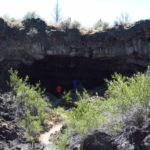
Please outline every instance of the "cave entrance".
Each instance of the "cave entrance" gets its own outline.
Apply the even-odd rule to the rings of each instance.
[[[54,93],[57,85],[61,85],[64,91],[65,90],[69,90],[73,88],[72,80],[77,80],[79,84],[81,84],[84,88],[89,89],[95,88],[95,87],[99,86],[104,85],[104,79],[109,78],[110,78],[112,73],[115,72],[119,72],[127,75],[135,73],[138,70],[142,70],[136,66],[132,64],[125,64],[123,59],[118,59],[124,62],[121,62],[115,59],[91,59],[83,57],[77,57],[55,56],[46,56],[44,59],[36,61],[33,64],[29,65],[21,64],[19,70],[20,75],[23,76],[29,75],[30,81],[33,84],[38,83],[40,80],[41,86],[41,87],[47,89],[45,90],[51,93]]]

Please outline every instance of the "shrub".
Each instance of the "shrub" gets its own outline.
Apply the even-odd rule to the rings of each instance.
[[[4,22],[6,21],[2,18],[0,18],[0,32],[1,34],[7,32],[8,28],[8,26],[7,22]]]
[[[62,150],[63,148],[67,150],[69,144],[71,146],[74,142],[72,138],[72,136],[74,133],[78,135],[78,139],[80,139],[80,140],[89,133],[89,132],[98,127],[98,125],[104,121],[105,120],[105,116],[101,116],[98,105],[100,105],[99,101],[100,99],[90,102],[90,97],[88,94],[86,90],[83,90],[85,91],[81,94],[77,91],[76,93],[79,99],[79,100],[75,102],[76,106],[69,111],[64,112],[67,117],[65,118],[67,126],[67,130],[66,128],[65,131],[57,136],[58,138],[55,139],[55,145],[56,143],[57,147],[61,147]],[[71,101],[67,92],[66,98],[67,96],[67,100]],[[61,146],[63,145],[64,147]],[[67,140],[67,144],[66,142]]]
[[[28,139],[32,141],[33,140],[37,137],[37,136],[42,130],[42,123],[46,120],[48,119],[49,115],[45,110],[46,107],[50,107],[50,106],[47,102],[42,95],[43,93],[44,92],[40,89],[39,84],[38,84],[34,86],[29,84],[28,81],[28,75],[24,80],[20,78],[19,79],[18,72],[16,71],[10,70],[10,86],[12,87],[16,94],[16,98],[15,98],[17,106],[17,115],[19,118],[19,123],[24,127],[28,134]]]
[[[22,24],[20,19],[18,19],[12,18],[6,15],[4,15],[3,18],[5,22],[6,22],[9,27],[14,28],[18,28],[22,27]]]
[[[129,78],[116,73],[113,76],[113,80],[111,81],[106,81],[108,86],[108,89],[105,94],[105,99],[103,99],[97,98],[91,101],[90,102],[90,97],[87,92],[88,91],[84,91],[82,95],[77,92],[78,98],[79,96],[79,101],[76,102],[76,106],[65,114],[67,116],[66,121],[68,128],[67,127],[67,132],[64,132],[64,137],[68,137],[70,140],[69,136],[73,133],[75,133],[79,135],[81,141],[88,134],[102,125],[107,124],[107,126],[112,128],[108,131],[113,131],[115,128],[115,131],[122,127],[127,123],[133,121],[134,125],[141,126],[145,120],[146,119],[148,118],[149,114],[150,100],[149,95],[150,97],[150,77],[147,72],[147,74],[138,73]],[[120,120],[121,116],[126,118],[124,120]],[[126,116],[130,114],[130,118]],[[62,140],[60,143],[63,143]]]
[[[150,76],[145,75],[141,73],[138,73],[132,77],[131,78],[125,77],[120,74],[115,73],[113,76],[113,80],[111,81],[107,81],[108,89],[105,94],[106,97],[111,99],[115,99],[116,103],[116,107],[114,107],[123,113],[124,112],[125,112],[133,106],[134,104],[139,103],[144,106],[147,106],[149,102],[149,99],[146,98],[150,95],[149,94]]]
[[[69,29],[78,29],[79,30],[81,26],[81,24],[77,21],[72,21],[71,18],[69,18],[67,19],[62,22],[61,23],[60,25],[63,30],[66,31]]]
[[[109,24],[108,23],[103,21],[101,19],[94,25],[94,29],[101,31],[104,31],[109,28]]]
[[[136,126],[138,127],[142,127],[145,122],[149,119],[150,115],[150,111],[149,106],[145,106],[147,107],[140,105],[142,104],[135,104],[134,106],[123,115],[123,120],[126,125],[127,125],[131,124]]]
[[[77,93],[78,97],[79,97],[79,101],[76,102],[77,107],[73,108],[72,111],[71,110],[68,114],[69,121],[68,119],[68,124],[71,126],[72,130],[82,135],[83,136],[87,134],[92,128],[96,128],[99,123],[103,121],[104,118],[101,116],[100,118],[100,112],[97,106],[98,106],[98,101],[96,101],[90,102],[90,98],[86,90],[83,93],[82,97],[81,94]]]
[[[45,22],[39,18],[34,19],[36,18],[29,18],[27,19],[22,21],[22,23],[26,30],[29,31],[35,28],[35,30],[36,28],[39,33],[44,33],[46,29],[47,26]]]
[[[126,12],[122,12],[119,18],[118,16],[115,22],[114,20],[114,27],[119,29],[123,29],[128,28],[131,26],[131,20],[129,14]]]
[[[71,25],[71,28],[74,29],[80,29],[81,25],[78,21],[73,21]]]
[[[68,135],[68,131],[67,130],[63,130],[65,131],[55,134],[55,138],[54,136],[53,140],[55,143],[55,144],[52,149],[55,150],[70,150],[70,143],[71,143]]]

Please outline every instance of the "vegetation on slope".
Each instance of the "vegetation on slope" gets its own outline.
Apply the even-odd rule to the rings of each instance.
[[[35,86],[28,84],[28,78],[27,76],[24,80],[20,78],[19,79],[18,72],[16,71],[10,70],[10,85],[13,89],[13,90],[16,94],[15,100],[16,100],[17,107],[17,111],[16,112],[19,119],[19,123],[24,127],[28,134],[28,140],[32,140],[36,139],[39,134],[43,129],[42,130],[42,125],[46,119],[47,120],[48,120],[50,116],[49,112],[46,111],[46,109],[50,108],[50,105],[42,95],[43,95],[44,91],[41,91],[41,90],[38,83],[36,86]]]
[[[65,144],[66,142],[73,145],[73,141],[71,141],[71,136],[73,133],[77,134],[81,141],[91,132],[99,128],[103,125],[110,125],[110,130],[112,131],[120,129],[125,125],[127,121],[131,121],[140,126],[144,122],[146,117],[142,112],[150,107],[149,103],[150,89],[150,78],[147,71],[147,74],[137,73],[132,78],[125,77],[120,74],[114,73],[112,81],[107,81],[108,89],[105,94],[105,99],[98,98],[91,101],[90,97],[86,91],[84,92],[82,96],[80,95],[80,99],[76,103],[77,107],[73,108],[71,111],[65,112],[66,116],[67,116],[66,123],[69,127],[60,135],[64,138],[59,137],[56,141],[56,143],[60,149],[65,145],[64,149],[70,149],[69,145]],[[132,111],[135,115],[131,115]],[[133,111],[133,108],[137,110]],[[130,113],[130,116],[126,116]]]
[[[78,140],[82,141],[88,134],[92,132],[96,129],[98,129],[104,125],[108,125],[110,131],[115,131],[123,126],[129,121],[131,121],[138,126],[141,126],[145,120],[147,115],[145,110],[149,110],[150,105],[149,101],[150,91],[150,82],[149,69],[146,74],[138,73],[131,77],[126,77],[116,73],[113,76],[112,81],[107,81],[108,89],[105,93],[105,98],[101,98],[99,97],[92,99],[86,90],[81,94],[77,90],[76,93],[79,99],[75,103],[75,107],[68,110],[57,108],[52,113],[60,113],[63,118],[66,125],[66,129],[56,135],[54,139],[56,149],[62,149],[66,150],[71,148],[70,147],[74,142],[74,135],[78,137]],[[48,119],[49,114],[44,111],[45,107],[50,107],[50,106],[43,97],[43,92],[40,90],[39,85],[34,86],[28,85],[28,77],[24,80],[19,78],[17,71],[11,71],[10,80],[10,84],[13,89],[16,93],[16,100],[18,107],[17,113],[19,113],[19,109],[21,108],[23,112],[18,121],[22,124],[29,134],[30,137],[35,138],[35,133],[39,133],[42,129],[42,124],[44,120]],[[65,95],[66,100],[71,100],[70,93]],[[78,146],[80,147],[81,142]]]

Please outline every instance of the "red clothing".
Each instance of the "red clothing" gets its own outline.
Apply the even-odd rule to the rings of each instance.
[[[62,88],[59,84],[56,88],[56,92],[57,94],[62,92]]]

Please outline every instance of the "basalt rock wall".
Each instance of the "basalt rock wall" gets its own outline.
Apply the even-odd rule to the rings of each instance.
[[[44,86],[54,85],[53,87],[57,84],[61,84],[67,87],[71,86],[71,80],[78,79],[84,85],[88,87],[92,85],[95,86],[101,82],[105,78],[110,76],[114,72],[118,72],[130,75],[138,71],[144,71],[149,63],[150,59],[150,20],[146,20],[135,23],[136,24],[131,27],[127,29],[110,29],[106,31],[102,32],[98,32],[89,34],[81,34],[80,30],[74,29],[69,29],[65,31],[58,30],[53,28],[47,27],[44,32],[36,32],[32,30],[27,31],[23,28],[20,29],[1,26],[0,35],[0,72],[1,82],[8,78],[7,74],[7,70],[11,67],[18,69],[21,75],[25,75],[27,74],[31,77],[31,81],[36,82],[37,83],[40,79]]]

